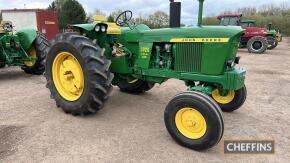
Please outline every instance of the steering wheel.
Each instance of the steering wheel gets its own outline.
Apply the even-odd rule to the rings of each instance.
[[[132,18],[132,11],[128,10],[123,12],[116,18],[116,22],[115,22],[118,26],[122,26],[126,24],[126,22],[130,21]]]
[[[12,32],[13,30],[13,26],[8,24],[5,24],[4,27],[3,27],[5,32]]]

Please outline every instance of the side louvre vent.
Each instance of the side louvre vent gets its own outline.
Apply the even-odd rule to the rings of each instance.
[[[174,59],[175,57],[174,65],[174,69],[175,71],[194,72],[200,72],[201,70],[201,66],[203,47],[203,43],[177,43],[175,44]]]

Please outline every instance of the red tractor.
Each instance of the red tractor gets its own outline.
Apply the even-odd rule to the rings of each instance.
[[[267,32],[270,31],[266,28],[261,28],[255,27],[255,21],[253,20],[245,20],[241,19],[242,15],[243,14],[225,14],[217,17],[220,21],[220,25],[223,26],[239,26],[245,29],[245,34],[241,37],[240,47],[247,47],[249,52],[252,53],[263,53],[268,49],[272,49],[276,47],[277,46],[276,35],[276,34],[272,32]]]

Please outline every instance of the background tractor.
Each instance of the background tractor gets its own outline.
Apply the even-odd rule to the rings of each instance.
[[[46,56],[46,51],[49,44],[47,40],[44,36],[33,29],[26,29],[20,30],[14,34],[13,29],[13,24],[9,21],[2,21],[0,25],[0,68],[7,66],[5,65],[12,66],[21,66],[22,70],[23,70],[27,73],[41,75],[45,70],[45,65],[44,61]]]
[[[51,42],[46,61],[46,73],[47,85],[57,106],[62,108],[64,112],[74,115],[84,115],[96,113],[104,106],[114,85],[119,87],[121,91],[134,94],[141,94],[153,88],[155,84],[161,84],[171,78],[182,80],[188,86],[188,90],[173,97],[165,108],[164,119],[167,130],[176,142],[191,149],[200,150],[211,148],[221,140],[224,128],[223,117],[221,111],[231,112],[241,107],[245,101],[247,93],[244,83],[246,72],[244,68],[237,67],[240,58],[236,56],[240,38],[244,31],[238,28],[228,27],[212,27],[202,26],[202,12],[204,0],[199,0],[199,18],[197,27],[185,28],[180,28],[180,18],[180,10],[181,3],[171,1],[170,9],[171,28],[151,29],[145,24],[134,25],[131,23],[132,11],[125,11],[116,18],[116,25],[100,20],[90,24],[81,24],[72,26],[74,33],[64,33],[59,35]]]
[[[220,21],[220,25],[223,26],[241,26],[246,32],[242,37],[240,44],[240,47],[247,47],[249,52],[252,53],[264,53],[267,49],[271,50],[275,48],[278,44],[278,36],[279,36],[275,30],[271,29],[271,25],[269,23],[269,29],[265,28],[261,28],[255,27],[255,20],[251,20],[241,19],[242,18],[242,14],[225,14],[217,17]]]

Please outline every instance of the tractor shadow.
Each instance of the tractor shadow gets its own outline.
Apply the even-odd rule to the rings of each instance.
[[[26,79],[31,77],[34,75],[27,74],[23,71],[21,69],[11,68],[2,68],[4,69],[0,69],[0,82],[3,81],[7,81],[21,79]]]

